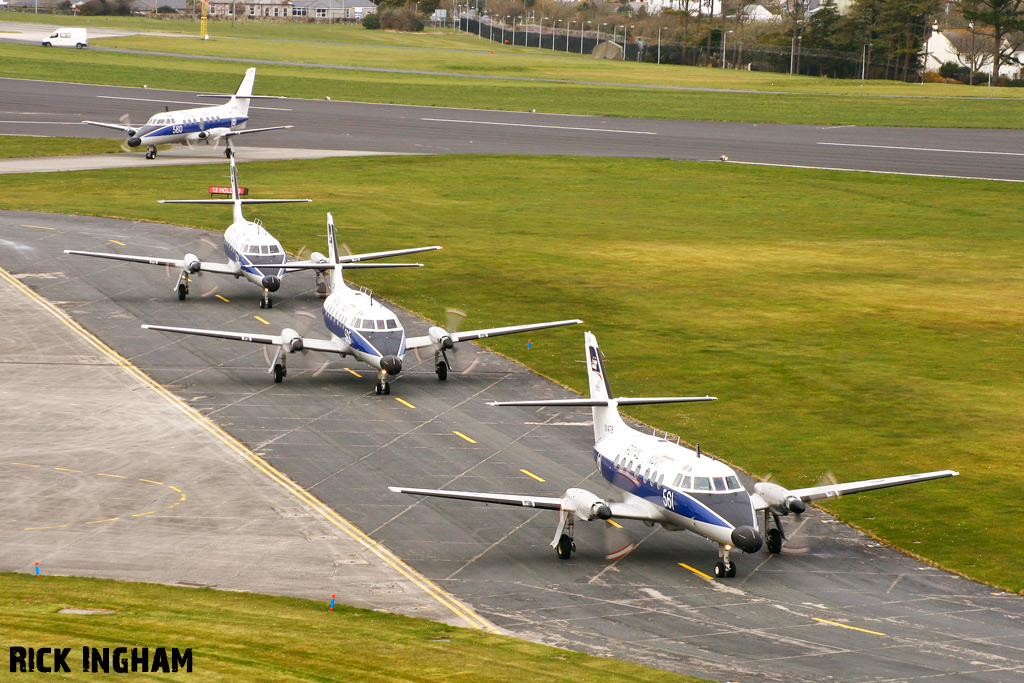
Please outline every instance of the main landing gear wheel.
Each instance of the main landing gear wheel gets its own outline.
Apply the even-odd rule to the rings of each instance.
[[[177,296],[179,300],[185,300],[187,296],[188,292],[188,288],[186,284],[182,283],[177,286],[176,290]]]
[[[715,564],[714,572],[716,577],[721,578],[728,578],[735,577],[736,573],[736,568],[734,563],[730,562],[727,564],[723,562],[719,562]]]
[[[387,383],[382,381],[378,382],[375,388],[375,393],[378,395],[390,395],[390,385]]]
[[[783,537],[781,531],[776,528],[767,529],[766,536],[766,545],[770,554],[778,554],[781,552],[783,541]]]
[[[570,559],[571,555],[575,550],[575,544],[571,537],[566,534],[562,534],[559,539],[556,549],[559,559],[566,560]]]
[[[273,308],[273,300],[270,294],[265,291],[263,296],[260,302],[260,309],[269,309]]]
[[[157,155],[157,151],[155,147],[150,147],[146,153],[145,158],[150,160],[155,159],[156,155]]]
[[[436,367],[436,372],[439,380],[444,382],[447,378],[448,372],[448,364],[444,361],[440,361]]]
[[[233,152],[231,148],[229,146],[225,151],[225,157],[229,159],[233,156]]]
[[[279,363],[274,365],[274,371],[273,369],[274,379],[274,383],[281,383],[286,375],[286,371],[284,366]]]

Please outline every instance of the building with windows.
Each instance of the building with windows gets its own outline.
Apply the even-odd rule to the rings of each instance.
[[[234,5],[235,19],[259,19],[339,21],[343,20],[360,21],[367,15],[377,12],[377,6],[369,0],[238,0]],[[227,18],[232,15],[232,2],[213,0],[209,6],[210,17]]]

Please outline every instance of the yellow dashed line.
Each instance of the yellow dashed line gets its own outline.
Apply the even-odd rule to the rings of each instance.
[[[607,519],[607,523],[617,528],[622,529],[622,525],[611,519]]]
[[[166,507],[168,508],[165,509],[171,509],[181,504],[181,501],[180,501]]]
[[[496,626],[407,564],[316,497],[295,484],[287,477],[207,418],[159,384],[76,322],[66,313],[36,293],[0,266],[0,277],[25,296],[34,301],[131,376],[163,398],[230,448],[258,470],[314,510],[328,522],[344,532],[403,576],[473,627],[496,633],[500,632]]]
[[[847,629],[861,632],[873,635],[882,636],[886,636],[887,634],[860,628],[820,618],[813,618],[814,621]]]
[[[229,302],[229,299],[226,298],[218,294],[214,295],[219,299],[225,302]]]
[[[146,512],[133,514],[132,517],[139,517],[154,514],[158,511],[152,510],[154,511],[148,511]]]
[[[680,562],[678,565],[709,581],[714,581],[713,577],[685,564]]]
[[[34,530],[40,530],[51,529],[64,528],[69,526],[67,523],[62,525],[49,526],[37,527],[28,527],[24,528],[25,531]]]
[[[355,376],[358,378],[362,378],[362,375],[355,371],[349,368],[344,368],[346,371]]]
[[[167,487],[176,492],[182,493],[181,489],[180,489],[176,487],[167,485],[169,486]]]
[[[253,317],[259,321],[267,325],[271,325],[270,324],[267,320],[257,315]]]
[[[545,482],[546,480],[531,472],[525,469],[520,469],[519,471],[536,480],[540,482]]]
[[[121,518],[119,517],[114,517],[116,518],[111,518],[102,520],[98,520],[94,521],[86,522],[86,524],[94,524],[110,522],[119,520]]]
[[[109,239],[109,243],[110,242],[123,246],[126,246],[126,244],[117,240]]]
[[[40,465],[29,464],[14,462],[10,463],[13,465],[29,467],[40,467]]]
[[[404,405],[410,408],[415,409],[415,406],[410,403],[407,401],[401,398],[395,397],[395,400]]]
[[[470,443],[474,444],[478,443],[476,441],[462,433],[458,431],[453,431],[453,435],[454,434],[465,440]]]
[[[187,498],[186,494],[182,493],[181,493],[180,497],[179,502],[182,502],[186,500]]]
[[[163,486],[166,485],[162,482],[140,478],[139,481]]]
[[[73,469],[58,467],[53,467],[54,470],[70,472],[75,473],[82,473],[82,471]]]
[[[56,229],[52,227],[42,226],[23,224],[20,226],[22,227],[41,229],[50,230],[54,230]]]
[[[97,476],[101,476],[115,478],[127,479],[129,477],[122,475],[111,474],[101,473],[97,473],[96,477]]]

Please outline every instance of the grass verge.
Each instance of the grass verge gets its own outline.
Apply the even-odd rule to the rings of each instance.
[[[543,646],[512,638],[397,615],[339,606],[331,613],[324,603],[290,598],[84,578],[0,574],[4,608],[0,615],[0,639],[11,646],[72,648],[68,660],[71,671],[60,676],[62,680],[95,680],[96,673],[83,673],[81,647],[192,648],[193,673],[132,674],[132,679],[175,680],[184,675],[190,681],[252,681],[288,683],[303,681],[448,681],[459,679],[486,682],[597,680],[612,682],[695,681],[699,680],[628,663]],[[114,611],[110,614],[60,614],[66,608]],[[23,674],[32,679],[40,674]]]
[[[352,278],[432,320],[443,320],[446,305],[469,310],[474,327],[581,316],[602,342],[615,390],[622,396],[709,392],[722,399],[714,405],[636,408],[632,415],[675,433],[759,477],[773,472],[776,481],[791,487],[812,485],[828,471],[845,480],[949,468],[963,472],[959,478],[829,501],[827,508],[876,537],[972,578],[1016,591],[1024,590],[1024,570],[1008,562],[1017,545],[1016,523],[1024,513],[1024,465],[1018,456],[1024,425],[1024,271],[1019,258],[1021,201],[1014,186],[990,182],[646,160],[465,156],[359,158],[241,164],[240,175],[254,197],[281,196],[280,187],[300,188],[315,204],[247,208],[249,218],[258,217],[290,248],[322,248],[325,211],[333,211],[343,238],[356,252],[436,243],[446,247],[416,272],[361,273]],[[224,167],[164,168],[10,177],[22,191],[0,200],[2,208],[94,214],[224,229],[230,215],[209,207],[161,207],[156,199],[202,197],[208,184],[223,181]],[[530,351],[515,337],[488,340],[488,345],[582,392],[579,341],[554,345],[538,335]]]
[[[114,140],[93,139],[81,138],[52,138],[29,136],[0,136],[0,158],[16,158],[114,153],[122,153],[121,142]]]

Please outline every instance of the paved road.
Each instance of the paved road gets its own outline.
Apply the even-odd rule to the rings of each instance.
[[[336,361],[317,377],[318,360],[291,359],[289,376],[281,386],[271,382],[261,350],[248,345],[141,332],[139,322],[261,331],[296,325],[300,312],[320,309],[309,278],[291,276],[284,284],[273,310],[260,311],[256,292],[243,282],[206,275],[197,289],[218,294],[178,303],[171,295],[171,279],[163,269],[64,256],[61,248],[108,249],[113,238],[135,253],[215,255],[198,232],[172,226],[8,212],[0,214],[0,264],[61,306],[92,332],[423,573],[502,628],[526,638],[722,680],[763,681],[1014,681],[1024,677],[1024,600],[931,568],[878,545],[816,510],[790,523],[791,545],[786,554],[741,556],[734,581],[708,581],[679,564],[706,571],[716,559],[715,547],[698,537],[628,524],[625,532],[640,544],[630,556],[610,564],[604,561],[605,522],[577,526],[578,552],[570,562],[559,561],[548,545],[556,521],[548,513],[436,500],[423,501],[386,491],[389,484],[436,486],[555,495],[572,485],[604,490],[588,456],[593,437],[587,413],[549,409],[497,409],[484,405],[489,399],[566,396],[566,391],[495,355],[468,351],[480,361],[472,373],[439,384],[428,363],[405,368],[390,397],[374,396],[372,377],[351,361]],[[582,329],[567,328],[536,335],[533,341],[571,361],[582,353]],[[416,335],[426,323],[402,312],[403,323]],[[445,251],[423,260],[433,267],[444,267]],[[713,410],[713,405],[678,409]]]
[[[252,126],[295,124],[295,129],[241,139],[239,149],[252,146],[402,153],[475,154],[559,154],[604,157],[638,157],[712,161],[727,157],[729,162],[1024,181],[1024,132],[1003,130],[836,127],[609,118],[372,104],[318,100],[262,101],[251,109]],[[186,92],[17,80],[0,78],[0,134],[97,137],[110,137],[109,131],[79,123],[85,119],[117,122],[125,114],[138,124],[165,107],[177,108],[212,104],[211,100]],[[133,158],[125,163],[145,164],[145,160]]]

